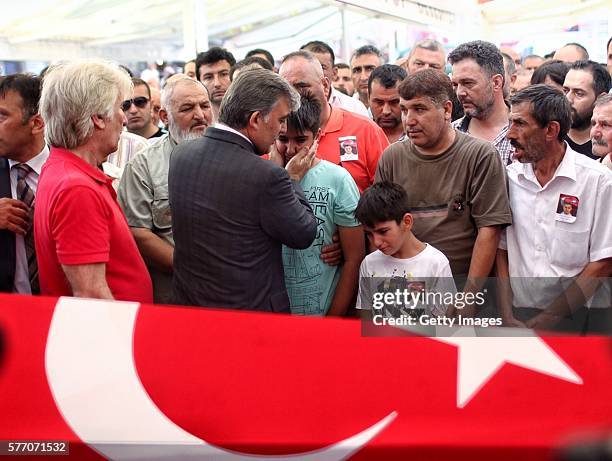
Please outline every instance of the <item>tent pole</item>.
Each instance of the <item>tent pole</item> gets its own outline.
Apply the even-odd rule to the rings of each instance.
[[[344,62],[349,64],[350,57],[348,32],[346,22],[346,5],[342,4],[340,7],[341,20],[342,26],[342,38],[341,42],[342,46],[342,54]]]

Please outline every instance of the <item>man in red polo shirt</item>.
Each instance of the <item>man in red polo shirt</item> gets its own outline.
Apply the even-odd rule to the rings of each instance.
[[[380,156],[389,143],[383,130],[369,119],[337,107],[331,107],[325,96],[328,92],[331,84],[324,75],[320,63],[313,54],[307,51],[297,51],[286,56],[279,70],[279,74],[292,84],[302,95],[310,94],[321,105],[321,131],[317,157],[342,166],[349,172],[362,192],[374,182],[374,177]]]
[[[133,90],[129,76],[117,66],[106,62],[90,61],[53,66],[45,76],[40,103],[40,112],[46,123],[46,135],[52,147],[49,158],[41,172],[36,199],[34,221],[35,242],[38,259],[41,294],[55,296],[70,296],[145,302],[152,302],[152,284],[147,270],[117,201],[110,179],[104,175],[100,166],[112,152],[116,151],[120,134],[127,121],[121,107]]]

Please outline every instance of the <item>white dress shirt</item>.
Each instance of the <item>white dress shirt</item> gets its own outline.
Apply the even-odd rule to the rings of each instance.
[[[362,102],[358,99],[348,96],[332,87],[332,90],[330,94],[329,102],[332,107],[339,107],[369,118],[371,118],[368,110]]]
[[[612,257],[612,218],[610,200],[612,196],[612,172],[597,162],[572,150],[566,143],[566,152],[552,179],[546,185],[541,186],[534,173],[532,164],[515,162],[507,166],[510,204],[513,216],[513,224],[507,228],[500,242],[500,248],[507,250],[515,306],[545,308],[567,287],[567,279],[579,275],[588,263]],[[574,221],[566,221],[558,212],[561,194],[576,197],[579,201]],[[549,276],[547,280],[533,279]]]
[[[16,234],[16,263],[13,292],[24,294],[31,294],[31,290],[29,278],[29,273],[25,245],[23,236]],[[41,170],[49,155],[49,149],[46,144],[42,151],[34,157],[25,163],[34,170],[26,178],[26,182],[36,195],[38,181]],[[19,162],[9,159],[11,190],[11,195],[13,199],[18,199],[16,190],[17,186],[18,174],[17,169],[11,168]]]
[[[214,124],[214,127],[218,129],[231,132],[240,136],[245,139],[251,144],[253,145],[253,143],[248,137],[236,130],[222,123],[218,122]]]

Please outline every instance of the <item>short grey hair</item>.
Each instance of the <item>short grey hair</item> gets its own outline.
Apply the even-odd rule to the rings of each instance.
[[[226,92],[221,103],[219,114],[219,122],[235,129],[245,128],[252,114],[259,111],[264,118],[267,117],[281,98],[286,98],[292,112],[298,109],[300,105],[300,97],[298,92],[283,78],[273,72],[263,69],[253,69],[246,72],[240,72]]]
[[[612,94],[601,94],[596,100],[594,104],[594,107],[596,107],[611,103],[612,103]]]
[[[45,122],[45,131],[47,140],[52,146],[73,149],[86,143],[93,133],[94,128],[92,116],[97,115],[113,120],[117,102],[128,99],[132,92],[133,86],[129,75],[115,63],[99,60],[88,60],[62,63],[50,67],[43,80],[40,104],[40,113]]]
[[[430,39],[425,39],[415,43],[409,53],[408,58],[412,56],[417,48],[419,48],[434,52],[441,52],[446,56],[445,50],[442,44],[436,40]]]
[[[161,107],[167,111],[170,107],[173,102],[172,100],[172,96],[177,86],[182,85],[188,85],[199,86],[205,89],[205,90],[208,95],[208,91],[205,86],[199,81],[193,79],[184,75],[176,76],[172,78],[167,80],[161,91],[161,100],[160,98]]]

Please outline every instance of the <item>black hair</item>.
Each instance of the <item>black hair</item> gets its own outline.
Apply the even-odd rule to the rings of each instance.
[[[461,44],[449,54],[448,59],[451,65],[459,62],[465,59],[472,59],[491,77],[496,74],[505,75],[502,53],[493,43],[477,40]]]
[[[273,71],[273,66],[265,59],[258,56],[252,56],[244,59],[238,62],[231,67],[230,72],[230,80],[234,80],[233,79],[235,72],[247,66],[252,65],[257,65],[262,68],[268,70]]]
[[[301,104],[297,111],[291,112],[287,120],[287,128],[293,129],[299,133],[304,133],[309,131],[316,135],[320,127],[320,120],[321,108],[317,101],[310,95],[302,95],[300,100]]]
[[[406,100],[410,100],[419,97],[429,97],[436,106],[443,106],[448,100],[453,101],[453,87],[449,77],[441,71],[429,68],[416,72],[408,76],[403,80],[398,89],[401,97]]]
[[[540,127],[544,128],[550,122],[555,121],[559,123],[560,127],[558,135],[558,141],[563,141],[570,128],[572,120],[571,106],[566,96],[559,90],[553,87],[543,84],[537,84],[526,87],[518,92],[510,98],[511,105],[515,105],[525,103],[529,103],[531,107],[531,114]]]
[[[134,77],[133,72],[127,66],[120,64],[119,63],[119,67],[125,71],[129,76],[130,78]]]
[[[374,46],[370,45],[365,45],[356,49],[353,53],[351,57],[351,61],[355,58],[363,55],[367,55],[370,54],[378,56],[382,63],[382,55],[379,49]]]
[[[262,55],[266,56],[266,59],[272,67],[273,68],[275,64],[275,62],[272,54],[267,50],[259,48],[258,48],[251,50],[245,55],[245,59],[252,57],[255,55]]]
[[[199,53],[196,58],[196,76],[199,81],[200,79],[200,68],[202,65],[211,64],[224,60],[229,63],[230,67],[234,65],[236,61],[232,53],[224,48],[218,47],[211,47],[208,51]]]
[[[342,62],[338,63],[337,63],[333,66],[339,69],[349,69],[350,71],[350,66],[348,64]]]
[[[389,89],[395,87],[400,82],[404,80],[407,76],[407,71],[402,67],[392,64],[385,64],[374,69],[370,75],[368,82],[368,92],[371,93],[372,84],[375,80],[380,82],[380,83],[384,88]]]
[[[410,208],[406,191],[402,186],[388,181],[383,181],[374,184],[365,190],[358,203],[355,213],[356,218],[364,225],[368,227],[374,227],[379,223],[393,220],[399,224],[402,220],[405,214],[410,212]]]
[[[547,76],[556,83],[562,86],[566,75],[569,70],[569,65],[563,61],[557,60],[551,60],[544,63],[534,70],[531,79],[531,84],[543,84],[545,81]]]
[[[151,94],[150,87],[148,83],[142,79],[137,77],[132,77],[131,79],[134,87],[139,86],[145,86],[148,94],[148,98],[150,101],[151,97]]]
[[[41,90],[41,85],[42,79],[34,74],[16,73],[4,77],[0,77],[0,97],[5,97],[8,91],[14,91],[22,98],[22,109],[23,113],[22,122],[25,124],[30,118],[38,113]]]
[[[602,93],[606,93],[610,90],[612,83],[612,79],[606,67],[594,61],[588,60],[580,60],[570,64],[570,70],[581,70],[589,72],[592,76],[593,80],[593,88],[596,96]]]
[[[335,60],[335,55],[333,49],[327,44],[321,41],[315,40],[316,41],[311,41],[307,43],[300,47],[300,50],[306,50],[314,53],[329,54],[331,57],[331,62],[333,67]]]

